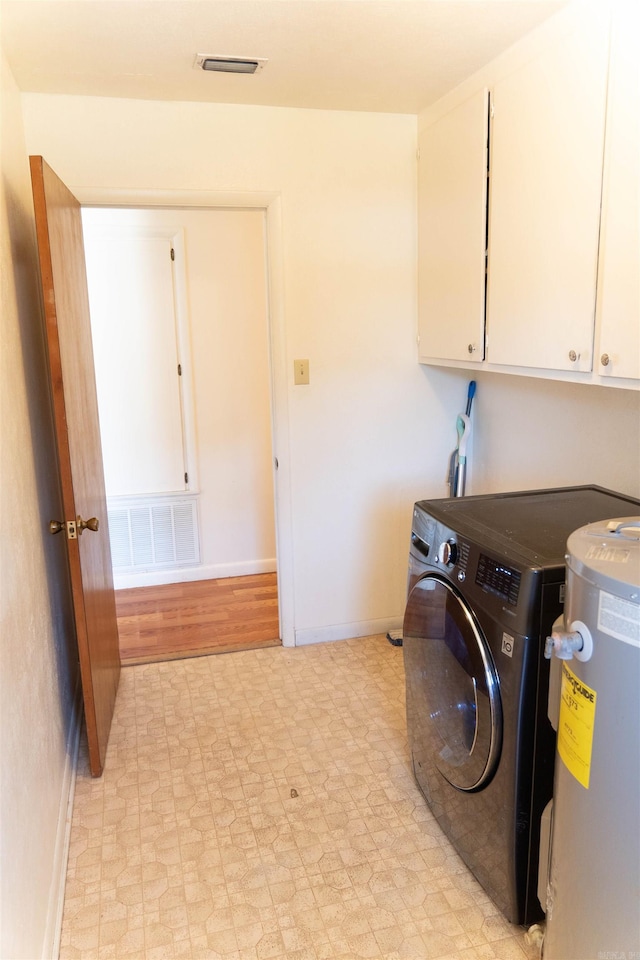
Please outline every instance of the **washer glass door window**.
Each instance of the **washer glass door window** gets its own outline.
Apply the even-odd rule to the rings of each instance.
[[[455,787],[464,791],[478,790],[490,780],[497,766],[502,738],[502,713],[497,674],[489,648],[475,617],[462,596],[448,580],[438,574],[427,574],[414,585],[408,600],[403,633],[407,649],[413,688],[422,701],[420,708],[432,747],[433,759],[438,770]],[[416,671],[421,675],[418,683]]]

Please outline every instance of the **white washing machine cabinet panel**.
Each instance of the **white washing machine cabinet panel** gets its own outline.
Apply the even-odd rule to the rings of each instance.
[[[640,502],[596,487],[580,487],[419,502],[415,505],[409,561],[409,592],[403,629],[409,743],[416,780],[430,808],[464,861],[511,923],[532,923],[544,916],[537,894],[541,816],[552,795],[556,735],[547,716],[549,665],[543,654],[545,639],[563,608],[566,539],[577,526],[621,510],[640,510]]]
[[[566,607],[564,617],[565,635],[583,640],[573,654],[561,647],[562,636],[553,636],[564,659],[553,658],[552,670],[559,673],[558,754],[556,759],[551,857],[544,950],[545,960],[601,960],[605,958],[640,959],[640,515],[589,525],[573,533],[568,542]]]

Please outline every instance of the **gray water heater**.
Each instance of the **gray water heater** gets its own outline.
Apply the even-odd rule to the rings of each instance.
[[[567,590],[563,622],[547,642],[547,655],[551,655],[556,699],[550,698],[550,714],[558,733],[543,957],[547,960],[603,960],[609,958],[640,960],[640,516],[591,524],[570,535],[567,547]]]

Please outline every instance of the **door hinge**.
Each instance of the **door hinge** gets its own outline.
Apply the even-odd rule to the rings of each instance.
[[[175,252],[174,248],[171,248],[170,254],[172,262],[173,261],[175,261]]]
[[[186,471],[184,475],[184,480],[185,484],[188,484],[189,481],[188,474]]]
[[[177,368],[178,376],[182,376],[182,368],[180,363],[179,363]]]

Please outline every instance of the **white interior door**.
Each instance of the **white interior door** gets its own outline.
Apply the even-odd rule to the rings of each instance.
[[[167,493],[186,490],[185,464],[172,260],[172,238],[165,233],[110,224],[107,211],[84,209],[83,214],[88,281],[106,485],[109,497]]]

